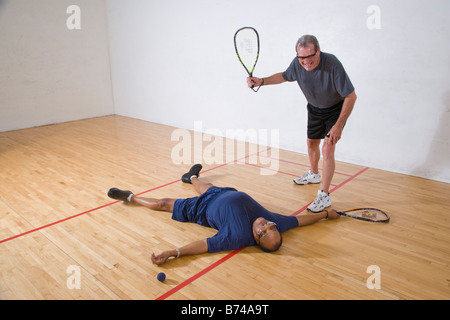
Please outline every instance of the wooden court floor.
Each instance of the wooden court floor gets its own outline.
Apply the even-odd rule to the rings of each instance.
[[[0,299],[316,299],[450,299],[450,257],[449,184],[338,162],[332,185],[333,208],[340,209],[367,206],[383,208],[392,216],[389,224],[368,223],[345,218],[294,229],[285,233],[282,248],[275,253],[265,253],[254,246],[235,251],[180,258],[161,266],[151,264],[150,255],[214,235],[215,230],[192,224],[172,221],[169,214],[111,200],[106,195],[107,190],[115,185],[149,197],[196,197],[193,186],[181,183],[180,177],[192,164],[174,164],[172,152],[178,142],[170,140],[175,128],[120,116],[103,117],[29,129],[0,133]],[[261,147],[256,152],[247,144],[247,153],[242,157],[220,163],[205,164],[201,178],[218,186],[232,186],[249,194],[269,210],[286,215],[307,214],[305,208],[315,197],[318,185],[296,186],[291,180],[308,169],[307,155]],[[160,271],[166,273],[168,279],[161,284],[155,277]]]

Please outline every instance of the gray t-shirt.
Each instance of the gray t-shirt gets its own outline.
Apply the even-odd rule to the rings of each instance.
[[[340,102],[348,95],[354,91],[354,88],[340,61],[332,54],[321,52],[319,65],[313,71],[306,71],[300,64],[298,58],[294,58],[287,70],[281,74],[286,81],[297,81],[308,102],[315,107],[322,109],[331,107]]]

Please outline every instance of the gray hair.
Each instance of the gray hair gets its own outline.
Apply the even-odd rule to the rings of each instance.
[[[318,41],[316,37],[312,35],[303,35],[303,36],[299,38],[296,44],[295,50],[297,51],[297,50],[299,46],[304,47],[311,43],[313,44],[316,51],[320,49],[320,46]]]

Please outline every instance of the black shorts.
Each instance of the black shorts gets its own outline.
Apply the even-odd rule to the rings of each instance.
[[[343,100],[333,106],[328,108],[323,109],[315,107],[308,103],[307,107],[308,111],[308,118],[307,135],[309,139],[324,139],[325,137],[337,121],[340,115],[343,104]]]

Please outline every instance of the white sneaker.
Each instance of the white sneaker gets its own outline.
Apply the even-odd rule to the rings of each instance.
[[[316,213],[322,211],[326,208],[330,206],[331,206],[332,203],[331,199],[331,195],[326,193],[319,189],[316,199],[308,206],[307,210]]]
[[[310,170],[307,170],[309,171],[305,173],[301,176],[293,180],[295,184],[300,185],[305,185],[310,183],[315,184],[320,183],[320,173],[314,173]]]

